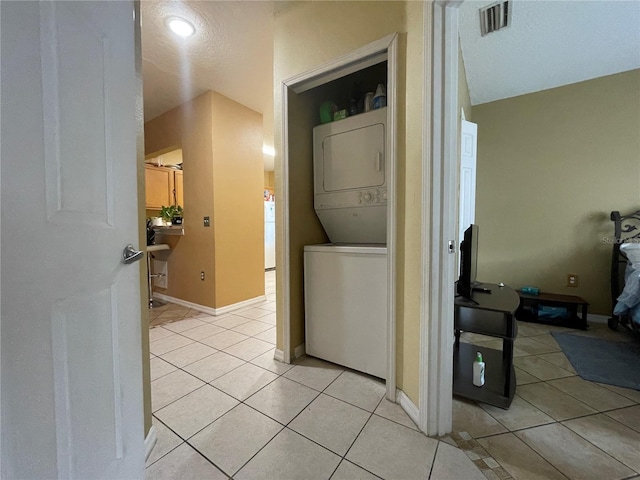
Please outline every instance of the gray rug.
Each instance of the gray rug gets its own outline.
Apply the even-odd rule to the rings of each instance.
[[[552,334],[579,375],[586,380],[632,389],[640,390],[640,342],[618,342],[567,333],[552,332]]]

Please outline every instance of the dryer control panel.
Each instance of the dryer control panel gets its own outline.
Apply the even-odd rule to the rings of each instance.
[[[386,204],[386,190],[384,187],[383,189],[367,190],[360,191],[357,195],[359,204]]]
[[[315,195],[314,200],[314,207],[317,209],[335,208],[356,207],[360,206],[363,207],[370,205],[387,205],[387,188],[369,188],[359,190],[338,192],[321,195]]]

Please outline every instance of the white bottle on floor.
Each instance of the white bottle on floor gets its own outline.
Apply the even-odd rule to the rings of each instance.
[[[473,384],[479,387],[483,386],[485,382],[485,364],[483,361],[482,354],[479,352],[477,352],[476,358],[473,364]]]

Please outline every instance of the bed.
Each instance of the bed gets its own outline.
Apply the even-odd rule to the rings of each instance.
[[[613,309],[612,315],[608,322],[609,329],[616,330],[621,325],[640,334],[640,209],[630,214],[621,215],[619,211],[611,211],[611,219],[614,223],[614,234],[612,252],[611,277],[611,294]]]

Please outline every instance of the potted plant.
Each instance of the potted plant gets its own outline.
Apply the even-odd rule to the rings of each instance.
[[[160,215],[164,220],[167,225],[181,225],[183,220],[183,208],[179,205],[172,205],[167,207],[162,205]]]

